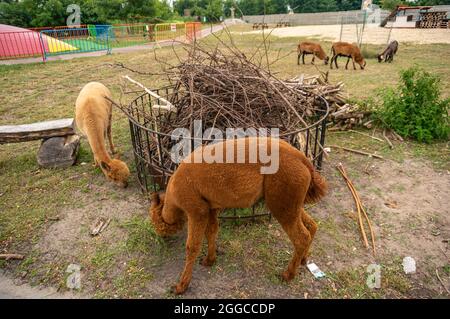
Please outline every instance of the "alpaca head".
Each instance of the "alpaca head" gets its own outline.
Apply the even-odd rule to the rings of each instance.
[[[151,205],[149,213],[150,213],[150,218],[153,224],[155,230],[160,236],[165,237],[170,236],[175,234],[183,228],[184,222],[184,218],[182,218],[178,221],[172,224],[168,224],[164,219],[162,215],[164,204],[165,194],[163,193],[161,194],[156,192],[151,194]]]
[[[363,56],[361,55],[359,56],[357,56],[355,60],[356,60],[356,61],[360,66],[361,69],[364,70],[366,66],[367,63],[366,62]]]
[[[130,172],[126,164],[122,161],[118,159],[112,159],[109,163],[101,162],[101,168],[107,178],[119,186],[125,188],[128,186],[128,179]]]
[[[384,58],[383,54],[380,54],[376,57],[378,58],[378,62],[381,63]]]

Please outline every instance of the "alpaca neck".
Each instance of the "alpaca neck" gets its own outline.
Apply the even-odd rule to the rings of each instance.
[[[112,161],[105,147],[104,133],[97,128],[95,127],[89,127],[89,125],[86,129],[86,134],[94,156],[98,163],[103,162],[107,163],[108,164]]]
[[[174,224],[179,222],[182,217],[182,212],[176,206],[172,204],[170,199],[171,189],[171,180],[173,179],[170,179],[166,189],[165,200],[161,215],[165,223],[170,224]]]
[[[165,204],[162,210],[162,218],[165,223],[171,225],[178,223],[182,215],[179,210],[175,208],[169,203],[165,203]]]

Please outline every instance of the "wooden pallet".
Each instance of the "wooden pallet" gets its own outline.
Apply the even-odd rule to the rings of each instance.
[[[440,28],[444,27],[446,28],[448,27],[447,18],[447,12],[424,12],[422,13],[421,14],[421,20],[420,18],[419,28]]]

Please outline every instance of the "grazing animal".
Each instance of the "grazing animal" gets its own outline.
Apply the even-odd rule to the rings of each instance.
[[[97,82],[90,82],[83,87],[76,101],[75,118],[77,127],[88,140],[94,156],[94,165],[99,165],[105,176],[116,184],[122,187],[127,187],[130,172],[126,164],[122,161],[116,158],[112,159],[106,150],[105,139],[108,138],[111,153],[115,155],[115,151],[111,133],[112,107],[111,103],[105,97],[111,98],[111,94],[108,88],[102,84]]]
[[[346,65],[346,69],[348,69],[348,65],[351,58],[352,59],[354,70],[356,70],[355,62],[359,64],[362,70],[366,67],[366,62],[364,58],[361,53],[360,49],[355,45],[349,43],[343,42],[337,42],[333,43],[331,51],[332,51],[332,57],[330,66],[332,70],[334,61],[336,68],[339,68],[337,63],[337,59],[340,55],[348,58]]]
[[[304,65],[305,63],[305,55],[313,55],[313,58],[311,64],[314,64],[315,60],[315,56],[322,60],[324,60],[325,65],[327,65],[329,60],[329,58],[326,54],[324,50],[322,49],[321,45],[316,43],[310,42],[302,42],[300,43],[299,43],[297,48],[298,56],[297,62],[298,66],[300,63],[300,57],[302,57],[302,61]]]
[[[163,236],[172,235],[182,229],[187,217],[188,231],[185,266],[178,283],[173,289],[177,295],[185,292],[190,282],[195,261],[201,249],[202,242],[205,235],[208,243],[207,255],[202,261],[203,266],[212,266],[216,259],[216,241],[218,230],[218,214],[224,209],[250,207],[263,198],[272,215],[277,219],[289,237],[294,247],[294,253],[286,271],[281,276],[287,282],[295,277],[299,264],[306,264],[308,251],[317,229],[316,222],[304,211],[304,203],[314,203],[325,195],[327,187],[326,182],[303,153],[284,141],[278,139],[252,137],[230,140],[198,148],[184,159],[170,179],[165,193],[151,193],[150,217],[157,233]],[[249,151],[258,147],[260,152],[265,148],[268,155],[273,151],[272,142],[278,143],[278,171],[272,174],[262,174],[260,170],[264,165],[260,159],[249,161]],[[192,159],[202,153],[217,154],[232,148],[236,150],[234,163],[219,163],[193,162]],[[236,161],[236,155],[245,153],[245,158],[239,162]]]
[[[384,58],[384,62],[389,62],[389,63],[393,62],[394,55],[397,53],[399,44],[396,40],[393,40],[388,46],[382,53],[378,55],[378,61],[380,64],[383,60]]]

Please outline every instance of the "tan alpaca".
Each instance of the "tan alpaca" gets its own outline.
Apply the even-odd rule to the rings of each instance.
[[[115,152],[111,134],[112,104],[104,97],[111,98],[111,94],[108,88],[99,82],[90,82],[83,87],[76,101],[76,123],[78,128],[84,136],[86,136],[93,152],[95,166],[99,165],[105,176],[116,184],[122,187],[127,187],[130,173],[126,164],[118,159],[112,159],[106,149],[105,139],[108,138],[111,153],[114,154]]]
[[[186,218],[188,223],[188,235],[186,245],[186,257],[185,266],[174,292],[181,295],[186,290],[190,282],[195,261],[200,251],[203,238],[206,237],[208,244],[208,252],[202,264],[210,267],[216,260],[216,239],[218,231],[218,213],[225,208],[243,208],[250,207],[263,197],[266,205],[272,214],[279,222],[294,245],[294,252],[292,260],[282,276],[285,281],[293,279],[300,263],[306,264],[308,251],[317,228],[316,222],[304,211],[304,203],[316,202],[325,195],[327,184],[304,154],[284,141],[252,137],[252,138],[229,140],[197,149],[182,162],[170,179],[165,194],[152,193],[150,216],[157,233],[163,236],[171,235],[182,229]],[[259,157],[257,161],[249,161],[249,150],[254,150],[255,144],[270,151],[263,154],[271,154],[273,147],[268,141],[279,141],[279,169],[271,174],[262,174],[260,168],[266,166]],[[200,152],[219,153],[224,149],[235,148],[245,154],[245,160],[240,163],[186,163]]]

